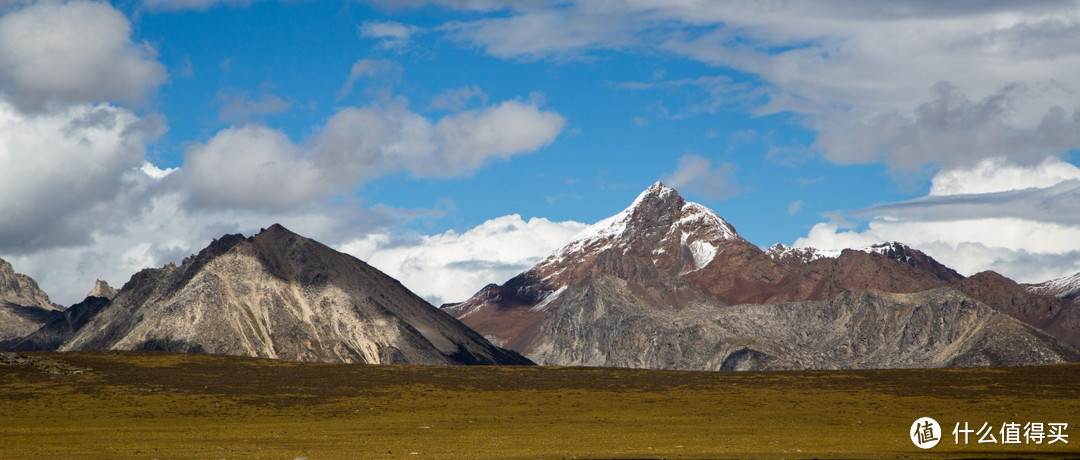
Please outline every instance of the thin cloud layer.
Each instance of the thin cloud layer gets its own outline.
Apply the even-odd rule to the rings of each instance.
[[[1049,107],[1033,126],[1024,126],[1029,120],[1017,121],[1015,105],[1029,92],[1019,85],[1009,85],[977,102],[969,100],[954,84],[939,81],[933,88],[933,100],[921,104],[910,114],[894,111],[880,113],[866,121],[845,116],[829,117],[815,122],[821,129],[815,145],[829,159],[839,164],[881,162],[902,170],[916,170],[926,164],[937,163],[946,168],[969,166],[987,158],[1005,157],[1015,161],[1034,162],[1080,147],[1080,110],[1070,113],[1060,106]]]
[[[968,4],[909,2],[897,5],[854,2],[739,2],[597,1],[582,0],[566,2],[434,2],[442,5],[481,12],[500,10],[502,14],[447,24],[443,29],[450,39],[504,59],[589,59],[591,53],[618,50],[674,53],[696,61],[755,75],[761,83],[720,99],[739,106],[749,99],[764,101],[751,109],[759,115],[787,111],[805,115],[805,124],[819,133],[816,147],[826,159],[842,164],[884,162],[897,169],[913,170],[924,164],[973,165],[985,158],[1003,156],[1032,163],[1080,146],[1080,45],[1080,9],[1075,1]]]

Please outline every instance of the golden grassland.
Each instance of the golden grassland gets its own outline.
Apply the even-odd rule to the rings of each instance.
[[[726,458],[1003,457],[1080,457],[1080,364],[994,369],[762,372],[734,373],[654,371],[623,369],[516,367],[442,367],[320,364],[202,355],[103,352],[99,353],[30,353],[18,362],[0,363],[0,458],[573,458]],[[955,444],[951,431],[956,422],[966,422],[976,429],[987,421],[997,431],[1003,422],[1068,422],[1069,444],[979,444],[973,435],[968,445]],[[940,444],[927,452],[916,448],[907,435],[912,422],[925,415],[937,419],[945,432]]]

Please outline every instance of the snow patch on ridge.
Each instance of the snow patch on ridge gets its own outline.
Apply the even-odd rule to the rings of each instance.
[[[824,258],[838,258],[844,249],[850,249],[867,253],[875,253],[887,255],[890,250],[899,250],[903,248],[903,244],[895,242],[883,242],[872,245],[854,248],[830,249],[823,249],[812,247],[790,247],[780,243],[775,244],[766,250],[766,254],[774,260],[782,260],[788,258],[797,258],[806,263],[810,263],[816,260]],[[906,256],[903,261],[908,262],[911,256]]]
[[[741,238],[736,233],[731,225],[707,207],[693,202],[687,202],[682,209],[682,216],[675,226],[681,228],[687,226],[700,224],[719,231],[721,239],[728,240],[733,240]]]
[[[1061,298],[1080,292],[1080,272],[1072,275],[1048,281],[1038,284],[1025,286],[1028,291],[1040,295],[1050,295]]]
[[[614,243],[626,233],[627,227],[633,216],[633,211],[651,194],[658,194],[663,197],[675,191],[664,186],[660,182],[656,182],[637,197],[630,206],[617,214],[602,220],[584,229],[572,237],[564,247],[547,259],[552,262],[560,262],[568,256],[588,251],[599,252],[613,247]]]
[[[536,305],[531,308],[530,307],[530,311],[537,312],[546,310],[551,303],[558,299],[561,294],[568,288],[564,285],[554,291],[550,292],[544,296],[543,300]]]
[[[693,269],[687,272],[687,273],[701,269],[708,265],[715,257],[717,253],[717,247],[705,241],[700,240],[691,241],[687,246],[692,256],[693,264]]]

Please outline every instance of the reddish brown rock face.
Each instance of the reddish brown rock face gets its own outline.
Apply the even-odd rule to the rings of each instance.
[[[686,276],[698,287],[711,296],[727,304],[798,302],[831,298],[846,290],[870,290],[898,293],[918,292],[948,285],[963,277],[920,252],[896,243],[868,249],[875,251],[845,250],[837,257],[776,257],[747,243],[732,246],[724,251],[709,266]]]

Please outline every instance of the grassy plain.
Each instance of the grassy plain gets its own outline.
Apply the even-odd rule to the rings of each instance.
[[[217,356],[150,353],[32,353],[0,365],[0,458],[546,458],[742,458],[987,457],[1080,457],[1080,364],[997,369],[717,373],[581,368],[373,366],[302,363]],[[974,435],[967,445],[955,444],[951,431],[956,422],[968,422],[974,430],[988,421],[997,433],[1003,422],[1069,422],[1069,444],[978,444]],[[910,425],[921,416],[933,416],[945,428],[942,442],[928,452],[916,448],[907,436]]]

